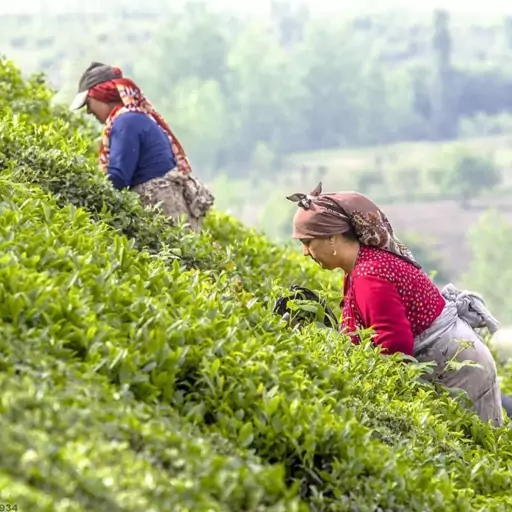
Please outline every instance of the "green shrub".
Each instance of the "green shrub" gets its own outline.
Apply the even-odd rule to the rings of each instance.
[[[114,341],[120,330],[108,325],[114,304],[101,304],[102,280],[112,273],[127,271],[137,253],[129,250],[127,243],[116,238],[111,249],[107,249],[111,240],[105,236],[105,229],[91,224],[86,214],[71,207],[60,211],[40,194],[25,190],[22,198],[19,187],[1,183],[0,245],[8,251],[0,264],[2,283],[0,291],[4,305],[0,320],[2,360],[2,395],[0,399],[3,471],[26,485],[2,494],[2,499],[18,503],[21,510],[56,510],[50,506],[62,501],[62,510],[100,509],[109,505],[120,511],[141,507],[153,510],[260,510],[260,506],[276,505],[275,510],[289,510],[297,501],[289,500],[280,468],[264,468],[256,458],[227,457],[214,452],[234,450],[216,437],[215,448],[177,418],[168,407],[160,404],[157,411],[135,401],[128,385],[113,391],[101,375],[103,365],[110,357],[100,358],[102,350],[113,355],[111,371],[123,373],[122,345]],[[93,307],[80,290],[89,289],[100,301]],[[104,252],[102,271],[92,260],[96,251]],[[115,253],[121,256],[125,250],[128,258],[106,261]],[[125,315],[124,321],[140,307],[141,303]],[[134,326],[124,322],[126,336]],[[79,247],[93,251],[88,255],[78,252]],[[89,365],[80,364],[88,351]],[[118,298],[122,296],[123,284],[119,282]],[[25,493],[27,485],[35,491]],[[147,333],[148,325],[140,327]]]
[[[501,184],[503,179],[501,170],[496,164],[493,155],[483,156],[476,153],[466,146],[461,144],[453,146],[446,150],[443,157],[447,162],[447,168],[440,185],[445,189],[453,192],[462,208],[469,208],[471,200],[479,196],[486,191],[491,191]]]
[[[84,143],[89,155],[93,155],[93,143],[100,132],[84,117],[75,115],[64,105],[53,105],[52,100],[55,92],[47,86],[46,77],[41,73],[31,76],[24,81],[21,71],[11,62],[0,55],[0,113],[9,110],[20,119],[26,119],[30,122],[35,120],[39,123],[51,122],[56,116],[70,124],[70,128],[81,131],[84,135]]]
[[[354,349],[346,339],[327,331],[311,329],[306,337],[282,330],[275,318],[246,292],[237,292],[237,281],[229,273],[205,274],[196,270],[185,271],[175,262],[170,269],[149,254],[136,251],[126,239],[113,233],[104,225],[92,223],[86,213],[71,206],[59,209],[55,202],[28,188],[1,181],[2,213],[0,217],[0,252],[5,255],[0,270],[3,308],[0,321],[12,327],[13,335],[26,348],[36,339],[48,355],[66,361],[77,358],[111,382],[134,393],[139,401],[170,403],[188,421],[202,425],[203,431],[220,435],[241,447],[251,449],[267,463],[281,462],[285,465],[287,482],[300,484],[303,497],[320,509],[335,503],[344,507],[376,507],[413,510],[475,502],[485,493],[495,494],[509,482],[510,474],[501,466],[509,461],[506,454],[498,455],[510,433],[504,429],[493,432],[482,426],[472,414],[462,413],[456,403],[446,398],[432,399],[430,388],[417,382],[419,371],[414,365],[397,365],[396,357],[383,360],[367,344]],[[466,451],[483,460],[490,459],[486,467],[469,464]],[[443,471],[448,464],[452,473]]]
[[[137,403],[127,390],[119,392],[111,390],[106,382],[87,367],[68,360],[60,360],[48,355],[43,344],[27,335],[22,345],[5,323],[1,330],[3,351],[11,352],[3,363],[12,365],[10,370],[0,374],[2,393],[0,400],[0,434],[1,444],[0,483],[3,501],[18,505],[18,510],[132,510],[139,507],[147,510],[218,511],[259,510],[298,510],[296,499],[289,498],[290,493],[285,486],[281,467],[265,467],[255,458],[218,454],[219,448],[234,453],[233,447],[223,445],[218,438],[210,441],[180,420],[169,408],[161,407],[158,418],[150,408]]]
[[[322,280],[329,291],[332,287],[341,289],[341,276],[334,274],[331,279],[322,278],[319,270],[314,265],[298,265],[299,251],[290,257],[290,251],[269,242],[267,238],[253,230],[246,229],[239,222],[224,214],[217,212],[210,213],[206,220],[208,231],[197,237],[185,231],[183,227],[171,227],[163,217],[150,210],[144,210],[136,196],[128,191],[118,192],[97,169],[95,160],[91,162],[86,153],[86,146],[83,136],[78,134],[66,140],[71,128],[69,123],[58,120],[54,123],[40,125],[18,120],[7,113],[0,121],[0,170],[11,172],[15,180],[39,185],[57,197],[60,205],[72,204],[84,208],[92,214],[94,220],[101,220],[133,240],[137,249],[145,249],[154,254],[163,254],[169,260],[179,259],[188,268],[227,270],[238,273],[241,280],[254,279],[254,269],[265,265],[268,271],[263,275],[257,275],[263,293],[269,294],[273,284],[280,283],[284,286],[299,283],[317,287]],[[220,249],[211,251],[215,243]]]
[[[298,259],[299,253],[273,244],[224,215],[212,214],[207,220],[208,231],[197,238],[164,223],[160,215],[144,211],[130,194],[116,192],[97,172],[84,142],[65,120],[16,119],[8,112],[0,121],[0,329],[2,396],[2,471],[3,497],[32,510],[134,510],[300,510],[325,511],[508,511],[512,505],[512,433],[509,428],[491,429],[446,394],[421,381],[423,364],[401,364],[401,357],[380,357],[366,333],[359,347],[335,332],[310,326],[300,333],[286,329],[270,311],[270,302],[284,285],[298,283],[331,293],[339,276],[327,279],[317,268]]]
[[[16,372],[0,373],[2,392],[0,400],[1,475],[2,501],[17,504],[20,510],[131,510],[135,509],[185,511],[298,510],[298,502],[285,487],[282,468],[262,466],[254,457],[227,456],[217,453],[219,440],[208,441],[163,408],[157,419],[150,409],[137,404],[127,393],[112,392],[101,378],[90,375],[90,369],[49,357],[35,343],[31,343],[32,354],[24,353],[21,361],[16,362]],[[16,338],[6,339],[2,329],[2,344],[16,344]]]

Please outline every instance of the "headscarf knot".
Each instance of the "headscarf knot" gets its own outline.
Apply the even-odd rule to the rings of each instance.
[[[287,196],[287,200],[298,203],[298,207],[302,208],[305,210],[311,209],[311,205],[314,199],[315,199],[320,195],[322,188],[322,182],[320,182],[314,190],[308,194],[298,193],[292,194],[291,196]]]

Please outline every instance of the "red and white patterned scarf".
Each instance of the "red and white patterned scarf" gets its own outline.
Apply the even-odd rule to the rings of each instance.
[[[192,172],[191,166],[187,156],[181,144],[164,119],[156,110],[151,103],[145,96],[141,89],[130,79],[126,78],[120,78],[99,84],[89,91],[90,97],[106,103],[113,103],[120,102],[114,108],[107,119],[103,130],[100,143],[99,160],[100,169],[106,173],[108,169],[110,153],[110,137],[113,124],[119,115],[128,112],[138,112],[146,114],[162,128],[166,133],[169,139],[176,161],[178,171],[186,175]]]

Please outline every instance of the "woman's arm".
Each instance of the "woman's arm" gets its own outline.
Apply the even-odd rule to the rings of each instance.
[[[137,167],[139,158],[141,140],[140,137],[141,130],[139,121],[141,120],[129,113],[121,115],[115,120],[111,130],[110,147],[110,157],[107,175],[116,189],[121,189],[129,187],[134,173]]]
[[[374,342],[382,347],[384,352],[389,354],[400,352],[412,356],[414,351],[414,338],[411,325],[406,315],[406,310],[395,286],[387,280],[372,276],[362,276],[352,280],[352,287],[356,303],[366,327],[374,329],[376,334]]]

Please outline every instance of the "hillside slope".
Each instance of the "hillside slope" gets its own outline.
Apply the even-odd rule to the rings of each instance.
[[[277,246],[225,216],[213,212],[207,220],[208,231],[196,238],[166,224],[158,214],[144,211],[128,193],[115,192],[98,173],[80,124],[66,113],[52,113],[43,99],[34,104],[34,91],[21,86],[6,88],[0,97],[0,247],[0,291],[4,306],[0,311],[2,443],[0,476],[2,500],[32,511],[131,511],[142,508],[152,511],[384,511],[509,510],[512,505],[512,432],[508,427],[492,430],[443,393],[436,397],[432,387],[420,382],[421,366],[399,364],[399,357],[381,358],[368,340],[357,348],[339,334],[312,326],[301,333],[287,330],[270,311],[271,300],[287,285],[300,282],[331,294],[340,281],[302,260],[297,252]],[[15,67],[5,64],[2,79],[17,80]],[[45,98],[43,83],[37,97]]]

